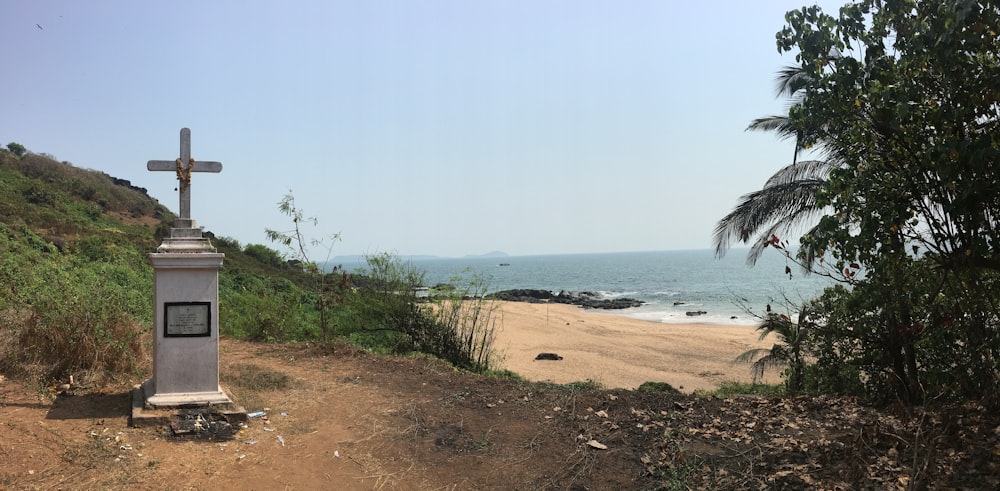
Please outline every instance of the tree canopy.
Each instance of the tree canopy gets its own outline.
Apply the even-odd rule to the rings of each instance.
[[[1000,295],[995,293],[1000,274],[1000,41],[1000,4],[967,0],[861,0],[844,5],[836,16],[814,6],[788,12],[785,27],[776,35],[778,51],[795,53],[796,65],[786,68],[778,79],[787,81],[783,91],[792,98],[787,115],[759,119],[750,126],[796,140],[796,153],[809,148],[824,162],[822,174],[803,180],[815,162],[794,162],[775,176],[759,193],[749,195],[717,226],[717,251],[734,238],[747,241],[756,233],[755,248],[779,243],[774,234],[805,218],[815,222],[801,240],[800,259],[810,263],[825,261],[851,288],[832,288],[808,310],[816,317],[806,343],[817,361],[813,382],[819,385],[851,373],[871,394],[913,402],[941,396],[977,397],[1000,402]]]

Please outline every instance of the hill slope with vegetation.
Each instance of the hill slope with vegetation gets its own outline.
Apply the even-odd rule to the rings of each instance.
[[[152,271],[147,258],[169,231],[174,215],[141,188],[98,171],[82,169],[45,154],[34,154],[14,142],[0,153],[0,289],[0,370],[42,384],[74,374],[101,381],[118,378],[136,379],[149,372],[148,352],[151,317]],[[489,310],[482,302],[458,303],[455,296],[439,298],[432,308],[418,304],[414,289],[423,278],[391,255],[370,258],[367,276],[352,275],[339,269],[327,273],[299,257],[289,261],[281,252],[261,244],[247,244],[207,231],[218,251],[227,255],[220,273],[220,322],[223,336],[254,341],[299,341],[329,343],[340,337],[371,350],[400,353],[423,350],[464,368],[480,371],[489,370],[492,334],[489,315],[478,316],[479,324],[466,322],[468,309]]]

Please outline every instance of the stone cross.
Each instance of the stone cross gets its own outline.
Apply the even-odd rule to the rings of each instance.
[[[190,188],[191,172],[209,172],[216,173],[221,172],[222,168],[221,162],[196,161],[190,157],[190,129],[183,127],[180,131],[180,158],[174,161],[150,160],[147,164],[147,171],[175,171],[179,184],[179,218],[184,219],[190,219]]]

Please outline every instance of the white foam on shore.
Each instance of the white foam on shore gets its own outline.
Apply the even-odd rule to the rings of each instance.
[[[748,315],[743,316],[727,313],[710,313],[692,316],[688,316],[685,311],[655,310],[644,310],[640,309],[627,309],[616,314],[647,321],[669,324],[703,324],[726,325],[737,325],[756,326],[760,321]],[[696,306],[693,304],[688,304],[684,306]]]

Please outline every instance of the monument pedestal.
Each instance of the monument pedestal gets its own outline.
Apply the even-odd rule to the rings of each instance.
[[[174,161],[148,161],[147,168],[153,171],[174,171],[179,182],[180,196],[180,217],[174,221],[170,236],[149,256],[154,272],[153,307],[154,311],[152,377],[133,390],[132,419],[133,426],[169,423],[177,410],[206,409],[206,414],[217,413],[232,421],[246,421],[245,411],[232,403],[219,384],[219,332],[218,273],[225,257],[214,248],[190,215],[190,172],[220,172],[222,165],[218,162],[196,162],[190,158],[190,130],[184,127],[181,131],[181,158]]]
[[[154,322],[152,378],[141,385],[146,407],[156,408],[196,405],[228,404],[232,402],[219,385],[219,352],[218,273],[225,255],[216,251],[191,219],[179,219],[174,224],[170,237],[163,242],[156,253],[148,254],[154,270]]]

